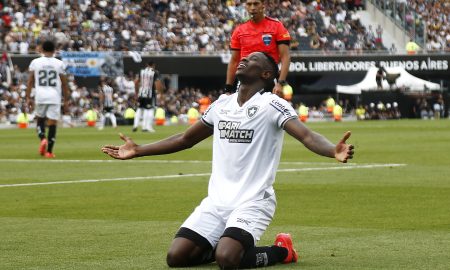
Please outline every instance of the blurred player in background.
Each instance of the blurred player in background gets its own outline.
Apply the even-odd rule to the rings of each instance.
[[[255,52],[242,59],[238,66],[236,74],[241,83],[239,91],[231,95],[221,95],[208,109],[199,120],[184,132],[154,143],[143,145],[136,145],[131,138],[120,135],[125,144],[121,146],[104,146],[101,151],[117,159],[129,159],[138,157],[174,153],[191,147],[213,135],[213,151],[212,172],[209,182],[208,195],[181,226],[174,239],[167,256],[167,262],[170,267],[185,267],[208,263],[215,260],[221,269],[253,268],[273,265],[277,263],[289,263],[296,262],[298,257],[289,234],[278,234],[272,246],[255,247],[255,245],[267,228],[275,215],[276,199],[273,187],[283,144],[284,130],[315,153],[345,162],[353,157],[353,146],[344,142],[351,136],[348,131],[336,146],[321,135],[310,130],[300,122],[294,109],[287,101],[271,93],[263,93],[278,75],[278,66],[270,55],[259,52]]]
[[[387,73],[384,67],[379,64],[377,64],[376,67],[378,68],[376,74],[376,78],[377,88],[378,90],[382,90],[383,88],[382,82],[386,77]]]
[[[250,20],[236,27],[232,34],[230,47],[231,51],[231,58],[227,68],[226,83],[226,91],[232,93],[235,79],[235,74],[239,61],[253,52],[259,51],[268,53],[277,63],[281,63],[281,67],[279,75],[276,79],[277,81],[273,89],[266,89],[266,91],[272,90],[277,95],[282,96],[282,92],[283,86],[287,84],[286,79],[288,74],[290,62],[290,54],[289,49],[291,37],[288,31],[281,22],[275,19],[265,16],[265,0],[247,0],[245,3],[246,10],[250,16]]]
[[[70,96],[69,89],[65,72],[65,66],[62,61],[54,57],[55,49],[55,42],[47,40],[43,42],[41,47],[43,56],[31,61],[29,68],[29,77],[26,92],[26,100],[30,107],[34,106],[31,97],[31,93],[33,86],[35,90],[34,97],[35,112],[37,119],[37,131],[40,141],[39,153],[47,158],[54,158],[53,149],[56,138],[57,123],[60,117],[61,111],[61,99],[64,98],[64,112],[68,113],[68,103]],[[46,136],[46,124],[48,127],[48,133]]]
[[[99,129],[103,129],[106,123],[106,118],[110,119],[113,128],[117,128],[117,123],[116,118],[114,114],[114,100],[113,93],[114,95],[114,90],[108,83],[107,79],[101,76],[100,81],[99,89],[100,91],[100,106],[102,106],[102,110],[103,112],[100,117],[101,117],[100,125]]]
[[[163,85],[160,79],[159,72],[155,68],[155,64],[151,61],[147,63],[147,67],[141,70],[139,80],[136,84],[138,90],[137,92],[138,104],[134,120],[133,132],[137,131],[141,117],[143,119],[142,124],[142,131],[154,132],[153,125],[157,94],[156,91],[163,92]]]

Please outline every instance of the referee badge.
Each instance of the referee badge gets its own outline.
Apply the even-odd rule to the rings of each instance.
[[[255,105],[256,106],[252,106],[248,108],[247,109],[247,117],[249,118],[253,118],[259,109],[259,107]]]
[[[272,40],[272,35],[270,34],[263,34],[262,36],[262,40],[265,45],[268,46],[269,46]]]

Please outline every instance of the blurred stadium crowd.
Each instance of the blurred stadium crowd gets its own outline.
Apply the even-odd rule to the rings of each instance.
[[[56,40],[60,50],[71,51],[139,51],[143,53],[219,53],[228,51],[228,46],[231,33],[236,24],[247,19],[243,0],[202,0],[194,1],[144,0],[140,1],[122,0],[16,0],[0,2],[0,46],[3,51],[12,54],[27,54],[36,52],[37,45],[44,37],[53,36]],[[271,2],[266,10],[267,15],[281,20],[292,36],[291,51],[320,51],[327,54],[336,51],[347,53],[359,53],[370,51],[388,51],[383,43],[381,26],[370,26],[366,29],[360,22],[356,10],[363,8],[363,0],[324,0],[318,1],[283,0]],[[371,0],[406,22],[405,28],[414,26],[415,31],[426,25],[428,40],[425,47],[429,50],[446,51],[450,50],[449,2],[444,0]],[[9,62],[4,53],[0,60],[0,122],[7,121],[21,109],[21,98],[24,94],[27,73]],[[203,95],[201,89],[168,89],[167,94],[160,98],[160,105],[170,114],[182,114],[204,95],[209,97],[212,101],[222,92],[218,90]],[[80,117],[85,110],[97,105],[98,89],[87,89],[76,85],[71,79],[72,103],[71,113],[74,118]],[[121,113],[126,107],[133,106],[133,100],[130,96],[131,91],[126,89],[126,85],[131,86],[135,78],[135,74],[129,74],[119,81],[110,82],[116,91],[117,112]]]
[[[230,35],[235,24],[248,19],[243,2],[238,0],[161,1],[149,0],[138,1],[122,0],[80,0],[76,1],[52,0],[26,1],[27,0],[5,1],[1,7],[1,47],[13,53],[33,53],[42,37],[53,36],[57,39],[60,49],[68,51],[84,51],[125,50],[147,52],[169,51],[196,53],[219,52],[228,49]],[[363,0],[329,0],[315,1],[286,0],[282,1],[271,1],[266,12],[269,16],[280,19],[293,36],[291,50],[385,50],[381,38],[382,28],[377,26],[366,28],[361,24],[355,10],[362,8]],[[396,19],[403,22],[408,29],[414,25],[417,33],[425,22],[427,26],[431,50],[449,50],[450,30],[448,26],[450,5],[447,0],[374,0],[376,4],[386,8],[387,14],[395,14]]]
[[[377,7],[384,11],[385,14],[393,19],[405,29],[406,29],[410,36],[415,38],[417,42],[421,43],[428,52],[445,51],[450,51],[450,17],[450,2],[447,0],[371,0]]]
[[[238,0],[161,1],[149,0],[139,1],[121,0],[81,0],[77,1],[49,0],[29,1],[5,1],[1,7],[1,47],[13,53],[33,53],[41,37],[54,36],[57,40],[61,49],[68,51],[84,51],[125,50],[147,52],[169,51],[196,53],[220,52],[228,49],[230,35],[235,24],[248,19],[243,3]],[[291,50],[339,50],[343,51],[384,50],[381,35],[383,29],[379,26],[364,28],[354,10],[362,8],[363,0],[330,0],[314,1],[284,0],[271,2],[268,7],[267,14],[272,17],[280,19],[293,36]],[[450,45],[450,30],[448,26],[450,6],[447,0],[374,0],[376,4],[385,8],[387,14],[404,23],[405,28],[421,32],[426,24],[428,35],[426,47],[431,50],[448,50]]]

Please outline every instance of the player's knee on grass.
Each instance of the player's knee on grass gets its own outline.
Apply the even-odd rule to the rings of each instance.
[[[186,264],[186,260],[182,254],[172,250],[169,250],[166,257],[166,262],[169,267],[180,267],[187,266]]]
[[[238,269],[244,250],[241,244],[237,241],[227,237],[225,237],[220,240],[217,248],[215,254],[216,261],[220,268],[221,269]]]
[[[221,269],[235,269],[239,267],[241,263],[242,258],[245,251],[254,246],[254,241],[252,236],[247,232],[239,228],[227,228],[224,233],[218,244],[215,254],[216,261]]]
[[[195,232],[189,229],[185,228],[180,228],[176,235],[168,252],[166,259],[167,265],[170,267],[184,267],[202,264],[207,263],[213,261],[213,255],[212,248],[210,244],[206,239]]]

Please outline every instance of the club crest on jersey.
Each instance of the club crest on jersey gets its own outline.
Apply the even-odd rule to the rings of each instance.
[[[262,40],[265,45],[268,46],[269,46],[272,40],[272,35],[270,34],[263,34],[262,36]]]
[[[259,109],[259,107],[255,105],[253,106],[249,106],[251,107],[247,108],[247,117],[249,118],[253,118],[258,111]]]

